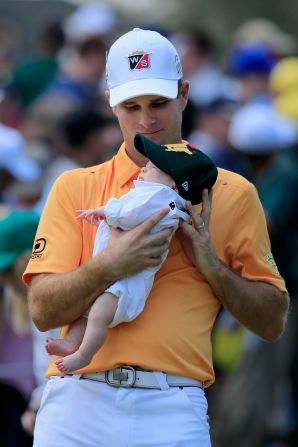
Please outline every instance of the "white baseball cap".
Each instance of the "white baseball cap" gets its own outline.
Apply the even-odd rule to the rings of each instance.
[[[292,121],[280,115],[270,104],[257,103],[253,103],[244,106],[237,111],[233,116],[229,130],[229,140],[232,146],[245,153],[250,154],[261,154],[270,153],[293,145],[297,140],[297,129]]]
[[[18,131],[0,123],[0,166],[9,172],[16,179],[23,182],[32,182],[36,181],[40,178],[42,173],[40,167],[36,161],[26,154],[25,147],[25,142],[22,136]]]
[[[112,9],[108,5],[97,3],[92,3],[90,4],[83,5],[76,10],[71,15],[67,17],[63,24],[63,28],[67,38],[74,41],[83,39],[91,35],[98,34],[107,34],[113,31],[117,25],[117,19]]]
[[[107,82],[110,93],[110,106],[114,106],[128,99],[144,95],[158,95],[173,99],[177,97],[178,93],[178,80],[182,78],[182,69],[180,60],[176,50],[170,41],[156,31],[144,30],[135,27],[133,30],[120,37],[111,47],[107,57],[107,63],[106,67],[107,75]]]

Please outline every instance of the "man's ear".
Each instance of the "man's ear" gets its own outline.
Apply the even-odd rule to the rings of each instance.
[[[109,91],[107,88],[104,93],[106,99],[109,101],[110,95]]]
[[[186,107],[188,101],[189,89],[189,81],[185,80],[181,82],[183,83],[182,84],[180,88],[180,95],[179,95],[182,107],[182,109],[183,111]]]

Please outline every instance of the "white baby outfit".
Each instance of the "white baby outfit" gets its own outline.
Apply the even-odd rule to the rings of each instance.
[[[163,208],[169,207],[170,211],[150,232],[154,233],[158,232],[165,228],[173,227],[176,229],[179,223],[179,219],[189,221],[189,216],[185,210],[185,200],[172,189],[163,184],[134,180],[135,187],[118,199],[112,197],[104,207],[106,221],[101,222],[97,231],[94,246],[93,255],[96,255],[105,248],[110,236],[110,230],[109,226],[119,228],[125,231],[129,230],[135,227]],[[142,311],[153,284],[155,273],[161,268],[162,262],[159,266],[146,269],[134,275],[117,281],[109,287],[106,291],[118,296],[118,305],[114,318],[109,327],[113,327],[122,322],[128,322],[136,318]],[[168,250],[163,256],[163,263],[167,256]]]

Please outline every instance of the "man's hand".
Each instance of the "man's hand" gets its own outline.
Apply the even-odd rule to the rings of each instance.
[[[157,266],[162,260],[161,256],[169,247],[172,229],[167,229],[155,234],[150,234],[150,230],[170,211],[166,207],[132,230],[128,231],[112,230],[110,239],[105,249],[97,255],[72,271],[54,274],[37,274],[31,281],[31,292],[29,296],[29,303],[31,316],[39,330],[44,331],[70,323],[80,317],[92,304],[97,297],[105,291],[110,284],[124,277],[132,275],[148,267]]]
[[[211,213],[212,196],[212,192],[209,194],[207,189],[204,189],[202,196],[202,210],[199,215],[189,201],[186,204],[187,211],[189,212],[191,219],[190,223],[184,222],[185,221],[180,222],[180,227],[177,233],[179,238],[186,253],[194,265],[199,268],[203,274],[206,269],[210,269],[210,266],[214,264],[216,257],[211,244],[209,230],[209,225]]]
[[[159,265],[162,260],[162,255],[169,247],[172,234],[172,229],[166,229],[154,234],[149,233],[155,225],[169,212],[169,208],[164,208],[135,228],[129,231],[122,231],[118,229],[111,228],[111,236],[105,249],[100,256],[104,256],[106,262],[108,262],[116,278],[116,279],[134,274],[149,267],[153,267]]]
[[[187,205],[192,221],[192,225],[182,221],[178,235],[185,250],[194,264],[203,274],[221,303],[241,324],[267,341],[275,341],[284,330],[289,303],[289,296],[273,285],[266,282],[250,280],[242,277],[227,266],[218,258],[211,244],[209,232],[209,225],[211,213],[211,199],[207,190],[203,190],[202,210],[199,215],[188,201]]]

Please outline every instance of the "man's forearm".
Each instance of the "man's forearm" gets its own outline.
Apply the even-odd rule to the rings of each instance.
[[[44,331],[70,323],[81,316],[91,305],[94,301],[115,279],[112,275],[112,271],[98,257],[91,260],[75,270],[69,272],[58,274],[41,274],[33,277],[31,283],[31,290],[29,296],[29,305],[32,318],[36,325],[40,330]]]
[[[284,330],[289,302],[289,298],[287,294],[282,292],[276,287],[268,283],[260,281],[252,281],[242,277],[230,269],[223,263],[212,253],[210,255],[208,265],[205,266],[203,273],[223,306],[241,323],[246,327],[267,341],[273,341],[279,337]]]
[[[184,222],[180,223],[181,232],[180,239],[186,252],[193,263],[205,277],[216,295],[224,307],[241,323],[249,329],[267,341],[273,341],[279,337],[284,330],[289,304],[289,298],[287,294],[282,292],[276,287],[268,283],[261,281],[248,280],[233,271],[218,258],[211,243],[209,231],[209,225],[211,213],[211,200],[205,188],[202,198],[202,211],[198,214],[190,202],[186,202],[186,207],[191,217],[192,226]],[[261,218],[261,225],[265,224]]]
[[[111,228],[111,235],[107,245],[102,252],[78,268],[69,272],[37,275],[31,279],[31,292],[29,298],[30,311],[33,320],[38,328],[43,331],[70,323],[81,316],[90,306],[97,297],[112,283],[121,278],[132,275],[146,268],[158,266],[162,260],[162,256],[168,249],[170,241],[171,229],[166,229],[154,234],[150,234],[151,229],[169,212],[166,207],[148,219],[134,229],[126,232]]]

